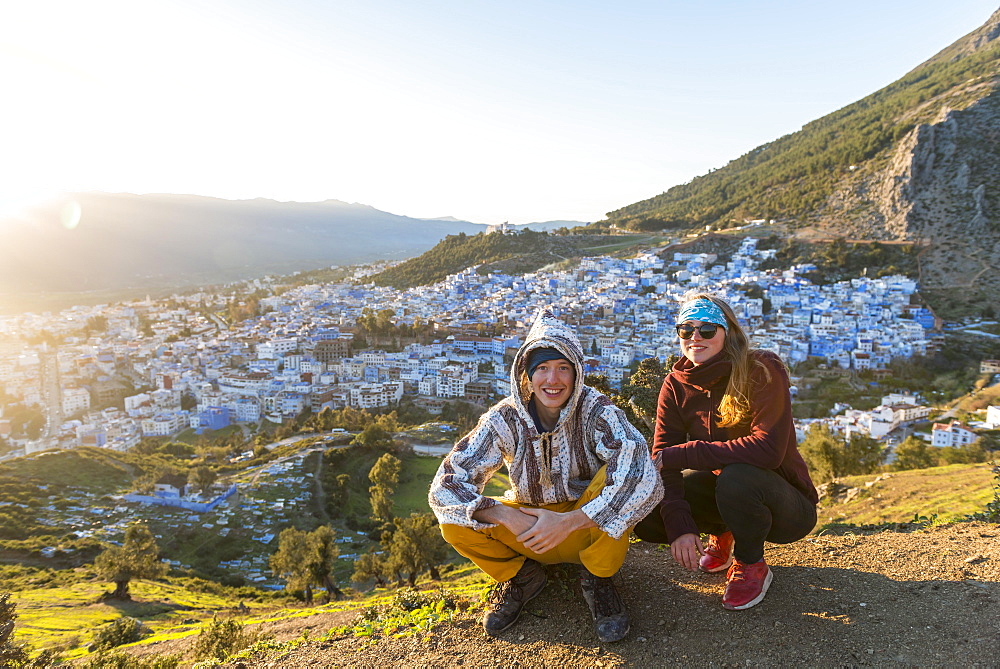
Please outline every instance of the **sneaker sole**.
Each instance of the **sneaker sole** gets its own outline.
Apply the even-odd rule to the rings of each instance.
[[[728,569],[731,565],[733,561],[733,555],[730,555],[728,561],[718,567],[711,569],[706,569],[699,564],[699,570],[705,573],[717,573]]]
[[[547,584],[547,576],[539,588],[529,596],[525,598],[521,609],[513,620],[509,624],[502,628],[493,630],[484,629],[488,635],[495,635],[501,633],[512,627],[518,620],[526,605],[540,594]]]
[[[731,605],[724,602],[723,605],[726,610],[744,610],[752,607],[761,602],[765,596],[773,579],[773,571],[769,569],[761,591],[759,595],[748,603],[742,605],[736,606]]]

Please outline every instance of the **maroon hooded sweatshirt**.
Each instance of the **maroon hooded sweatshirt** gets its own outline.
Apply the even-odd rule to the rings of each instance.
[[[661,475],[666,493],[660,508],[669,542],[684,534],[698,531],[685,498],[681,469],[719,471],[728,464],[743,463],[774,471],[800,491],[814,504],[818,502],[818,495],[809,475],[807,467],[798,450],[792,415],[787,371],[777,355],[767,351],[750,351],[755,363],[751,373],[750,413],[748,418],[736,426],[720,427],[718,408],[726,389],[732,365],[725,351],[697,366],[682,356],[665,378],[660,391],[652,450],[654,460],[662,465]]]

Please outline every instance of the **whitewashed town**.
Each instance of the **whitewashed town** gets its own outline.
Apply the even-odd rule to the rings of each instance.
[[[277,424],[306,410],[351,407],[370,409],[395,405],[405,396],[433,414],[454,398],[484,404],[510,391],[503,355],[520,345],[519,337],[535,310],[543,304],[574,325],[588,354],[587,373],[605,374],[614,387],[627,378],[632,364],[649,356],[664,360],[677,350],[672,326],[679,297],[694,287],[718,292],[732,303],[759,347],[777,352],[791,367],[813,357],[832,374],[884,370],[893,359],[924,355],[939,345],[941,322],[916,298],[918,283],[904,276],[864,277],[818,287],[801,275],[815,268],[804,264],[779,271],[755,269],[775,251],[756,249],[756,238],[748,237],[724,265],[714,254],[674,253],[665,259],[650,251],[628,258],[590,257],[570,271],[538,272],[521,276],[478,275],[472,267],[437,284],[400,291],[364,283],[374,267],[358,269],[350,282],[303,286],[259,299],[263,315],[229,325],[197,308],[215,297],[201,293],[108,306],[78,307],[55,314],[23,314],[0,319],[0,335],[9,335],[0,351],[0,376],[5,396],[43,411],[47,426],[33,437],[15,434],[11,419],[0,416],[0,435],[9,443],[8,457],[49,449],[89,445],[127,451],[145,437],[168,437],[186,429],[217,430],[233,424],[255,427],[265,419]],[[873,410],[838,405],[836,415],[811,417],[798,426],[821,419],[837,433],[860,433],[891,441],[896,428],[927,417],[930,410],[918,394],[891,393]],[[364,310],[391,310],[393,323],[433,322],[439,338],[430,344],[411,343],[398,352],[358,347],[352,332]],[[969,444],[977,436],[970,425],[952,422],[933,425],[934,446]],[[77,333],[96,317],[106,326],[83,340]],[[983,428],[1000,425],[1000,407],[990,407]],[[57,342],[21,343],[44,330]],[[268,289],[273,279],[252,281],[251,289]],[[123,378],[145,391],[129,395]],[[498,334],[479,336],[484,326]]]

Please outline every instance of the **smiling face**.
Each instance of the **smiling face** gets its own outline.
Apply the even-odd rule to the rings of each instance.
[[[543,362],[537,366],[530,380],[535,402],[540,414],[545,413],[558,415],[558,411],[568,402],[573,392],[575,379],[575,368],[568,360],[560,358]]]
[[[704,363],[722,351],[725,342],[726,334],[725,329],[719,327],[712,339],[704,339],[696,329],[690,339],[680,339],[680,343],[682,354],[695,365]],[[704,323],[698,320],[689,320],[684,323],[698,327]]]

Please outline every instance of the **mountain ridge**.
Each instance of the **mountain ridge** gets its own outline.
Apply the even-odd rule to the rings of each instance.
[[[383,260],[396,260],[420,255],[448,235],[484,232],[488,226],[461,220],[428,220],[390,214],[365,204],[330,199],[318,202],[283,202],[266,198],[234,200],[193,194],[69,193],[16,219],[7,219],[0,224],[0,248],[9,250],[0,266],[0,312],[33,309],[43,299],[62,298],[66,307],[88,298],[100,301],[150,293],[162,295],[183,289],[337,265],[351,265]]]
[[[800,130],[761,145],[724,166],[657,195],[607,213],[607,219],[594,225],[642,230],[671,229],[681,231],[738,226],[748,219],[776,219],[791,225],[797,235],[920,242],[929,246],[922,258],[919,280],[928,291],[961,291],[954,312],[984,306],[1000,286],[1000,218],[997,213],[1000,198],[1000,9],[983,25],[942,50],[894,82],[860,100],[804,125]]]

